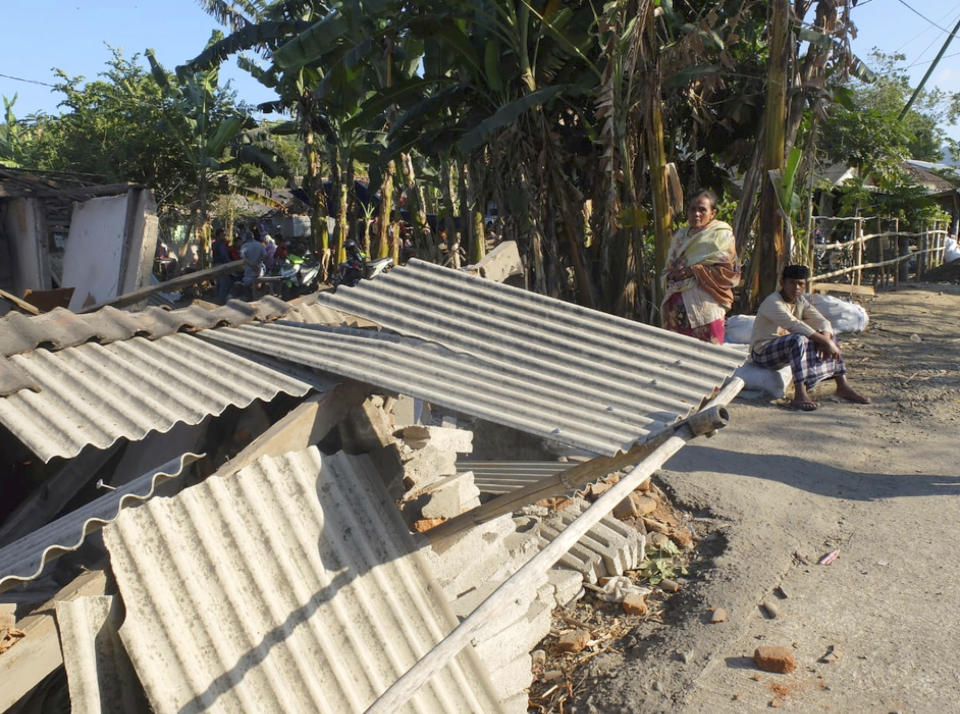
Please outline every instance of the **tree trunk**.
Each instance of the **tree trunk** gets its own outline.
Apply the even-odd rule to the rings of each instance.
[[[752,296],[752,304],[758,303],[760,299],[776,290],[780,270],[786,256],[784,226],[777,199],[769,174],[770,170],[783,170],[785,154],[787,59],[787,39],[789,27],[789,5],[787,0],[772,0],[772,16],[770,30],[770,48],[767,77],[767,102],[765,120],[764,160],[761,178],[760,222],[754,260],[758,260],[758,292]]]
[[[483,214],[478,205],[479,201],[476,191],[475,182],[470,175],[467,163],[462,163],[460,167],[460,212],[466,235],[468,261],[473,264],[478,262],[485,256],[485,231]]]
[[[307,119],[304,131],[304,150],[307,172],[307,191],[310,201],[310,214],[312,249],[326,255],[329,250],[329,245],[326,215],[326,196],[324,191],[321,170],[320,153],[316,143],[316,136]],[[326,279],[326,269],[324,269],[324,279]]]
[[[663,295],[661,276],[664,272],[671,239],[671,221],[666,171],[666,159],[664,145],[661,90],[659,80],[660,75],[659,58],[656,58],[655,72],[651,73],[652,85],[647,99],[648,115],[646,124],[647,134],[646,142],[653,210],[654,246],[654,301],[658,307]],[[654,35],[654,13],[649,13],[649,29],[651,52],[656,53],[657,45]]]
[[[395,161],[390,160],[387,165],[387,169],[384,175],[381,187],[381,200],[377,250],[376,254],[378,258],[384,258],[391,254],[390,235],[391,216],[393,209],[393,188],[396,171]],[[394,263],[397,264],[397,257],[394,255]]]
[[[334,237],[335,241],[335,250],[330,257],[332,263],[331,267],[334,267],[345,259],[344,244],[346,240],[348,231],[347,220],[347,195],[345,183],[345,174],[342,163],[343,159],[341,148],[337,143],[331,147],[331,178],[334,186],[335,198],[337,208]]]
[[[438,257],[431,230],[427,220],[425,198],[422,189],[417,182],[411,156],[409,153],[402,153],[401,158],[408,199],[408,207],[414,228],[414,233],[418,254],[429,260],[436,262]]]

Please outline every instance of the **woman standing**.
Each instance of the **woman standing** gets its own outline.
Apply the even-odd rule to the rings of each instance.
[[[663,326],[667,329],[713,343],[723,343],[725,315],[732,305],[734,288],[740,280],[740,266],[736,255],[734,234],[729,224],[717,220],[717,197],[712,191],[702,190],[695,194],[688,207],[688,227],[677,231],[672,240],[668,254],[665,272],[665,296],[661,306]]]

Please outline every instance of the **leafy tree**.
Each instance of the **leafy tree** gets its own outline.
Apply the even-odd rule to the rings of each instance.
[[[874,50],[872,57],[875,78],[869,82],[854,80],[849,83],[844,102],[833,107],[824,128],[821,146],[830,161],[849,163],[868,173],[890,174],[894,166],[905,158],[910,158],[936,162],[942,160],[941,149],[947,142],[942,126],[945,121],[956,116],[960,93],[951,95],[937,89],[922,91],[911,109],[901,122],[898,116],[913,92],[903,64],[905,57],[901,54],[888,55]]]

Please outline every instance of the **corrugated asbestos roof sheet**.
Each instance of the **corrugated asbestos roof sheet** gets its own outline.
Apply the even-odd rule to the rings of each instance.
[[[218,415],[229,406],[245,407],[257,399],[269,402],[280,392],[303,397],[315,385],[251,361],[188,334],[174,334],[152,341],[138,337],[104,346],[91,342],[57,352],[40,349],[10,358],[41,388],[38,392],[23,390],[0,399],[0,422],[45,462],[56,456],[73,457],[89,444],[102,449],[123,437],[138,441],[151,431],[166,432],[176,423],[196,424],[209,415]]]
[[[14,312],[0,318],[0,397],[25,389],[35,389],[39,386],[8,357],[33,351],[41,345],[53,351],[92,342],[107,344],[140,336],[153,340],[181,331],[194,331],[227,325],[234,326],[255,321],[269,321],[285,316],[292,320],[314,324],[349,324],[363,326],[365,321],[350,318],[330,308],[311,303],[288,303],[272,296],[250,303],[232,300],[223,306],[211,308],[198,304],[172,311],[154,307],[138,312],[123,311],[109,306],[88,314],[77,314],[63,308],[58,308],[38,316],[29,316]]]
[[[9,313],[0,320],[0,356],[8,356],[28,352],[41,345],[57,350],[93,341],[106,344],[139,336],[155,339],[186,329],[193,330],[205,329],[221,325],[237,325],[250,322],[274,319],[292,312],[294,308],[277,297],[268,297],[253,303],[232,300],[223,306],[210,309],[197,305],[175,310],[153,307],[135,313],[107,306],[91,313],[78,314],[64,308],[58,308],[37,316]]]
[[[142,689],[117,633],[122,619],[122,609],[116,596],[78,597],[77,599],[56,602],[57,625],[69,689],[71,714],[101,714],[105,712],[143,712],[150,711]]]
[[[172,460],[68,514],[34,531],[0,550],[0,592],[39,576],[47,562],[65,553],[78,549],[88,534],[97,530],[114,519],[124,507],[147,500],[152,496],[156,485],[165,480],[179,476],[187,465],[199,459],[200,455],[187,453]]]
[[[168,499],[154,499],[140,508],[127,510],[103,532],[126,615],[120,634],[154,710],[160,713],[227,712],[360,712],[457,624],[454,617],[367,457],[323,456],[315,447],[278,458],[266,457],[229,478],[215,476]],[[404,711],[431,712],[486,712],[498,710],[489,681],[469,647],[416,694]]]
[[[363,317],[395,332],[297,325],[288,321],[205,331],[204,337],[330,371],[603,455],[613,455],[693,410],[743,362],[740,352],[419,261],[357,286],[318,295],[320,303],[349,314]]]
[[[500,495],[537,482],[571,468],[575,464],[552,461],[539,461],[517,462],[503,461],[498,462],[470,461],[458,461],[456,465],[458,473],[473,472],[474,483],[482,493]]]

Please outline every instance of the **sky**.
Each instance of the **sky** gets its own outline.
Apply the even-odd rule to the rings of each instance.
[[[0,94],[9,98],[18,95],[13,112],[19,118],[38,111],[57,114],[60,95],[38,82],[52,84],[55,80],[52,68],[58,67],[71,76],[82,75],[91,80],[104,69],[111,53],[106,44],[120,49],[128,57],[152,47],[160,63],[170,70],[201,52],[217,23],[201,10],[196,0],[133,0],[104,2],[96,0],[7,0],[3,3],[5,32],[0,47]],[[854,52],[867,62],[874,46],[887,53],[900,52],[906,55],[913,83],[919,82],[960,16],[960,4],[955,0],[860,0],[852,13],[859,32],[853,44]],[[960,93],[960,36],[954,39],[926,85]],[[229,63],[221,72],[221,81],[229,79],[243,101],[254,104],[273,99],[272,92]],[[960,126],[945,127],[952,137],[960,140]]]

